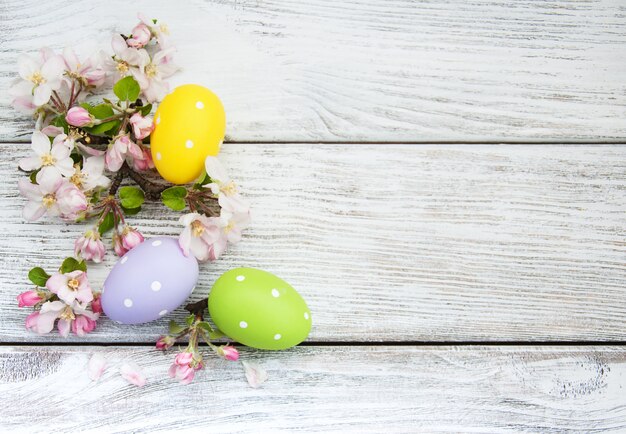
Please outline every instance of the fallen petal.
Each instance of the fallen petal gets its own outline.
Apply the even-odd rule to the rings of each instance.
[[[140,367],[135,363],[126,363],[121,366],[120,371],[121,376],[128,382],[138,387],[143,387],[146,383],[146,379],[144,374]]]
[[[97,381],[101,376],[106,368],[107,364],[106,360],[102,355],[98,353],[94,353],[90,359],[88,365],[88,370],[89,378],[93,381]]]
[[[258,388],[268,379],[268,375],[264,368],[254,362],[242,361],[242,364],[244,368],[245,375],[249,385],[254,388]]]

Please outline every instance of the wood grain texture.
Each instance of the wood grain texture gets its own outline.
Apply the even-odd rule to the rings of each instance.
[[[2,347],[0,351],[0,393],[5,404],[0,407],[0,419],[5,429],[33,432],[169,432],[179,429],[216,432],[488,432],[618,432],[626,430],[626,352],[623,347],[578,348],[514,347],[510,348],[456,347],[302,347],[283,352],[243,352],[244,359],[257,361],[268,371],[269,379],[260,390],[248,388],[240,364],[210,358],[206,370],[198,372],[193,384],[181,386],[166,375],[173,357],[147,348],[55,347],[40,349]],[[149,383],[141,389],[127,384],[119,375],[119,366],[128,360],[136,361],[144,370]],[[98,382],[90,382],[86,372],[87,362],[93,352],[101,353],[109,362],[109,368]]]
[[[6,89],[15,74],[17,54],[47,45],[56,48],[75,44],[84,51],[95,46],[108,47],[111,32],[127,32],[134,24],[134,13],[139,10],[168,22],[179,49],[178,60],[185,70],[174,83],[197,82],[212,88],[223,98],[228,116],[227,134],[232,141],[506,141],[572,141],[621,140],[626,138],[626,24],[623,4],[609,0],[587,1],[473,1],[351,0],[198,1],[179,3],[152,0],[92,2],[5,0],[0,6],[0,141],[25,140],[32,124],[8,107]]]
[[[206,295],[215,279],[224,271],[241,265],[269,270],[289,281],[306,299],[313,314],[312,341],[493,341],[626,340],[626,146],[583,146],[297,145],[229,144],[224,148],[222,159],[253,205],[253,222],[244,239],[217,262],[203,265],[194,300]],[[27,154],[24,144],[4,144],[0,149],[0,302],[0,342],[60,340],[57,335],[39,337],[24,331],[22,324],[28,310],[16,308],[15,295],[28,288],[27,271],[35,265],[54,270],[65,255],[71,254],[74,241],[87,226],[67,225],[51,218],[28,224],[20,217],[24,199],[18,196],[16,161]],[[98,330],[80,342],[149,342],[165,331],[166,319],[132,328],[101,320]],[[129,221],[150,236],[179,234],[177,220],[180,215],[155,202]],[[90,269],[91,282],[99,288],[114,260],[110,251],[105,263]],[[179,319],[184,313],[181,308],[172,314]]]

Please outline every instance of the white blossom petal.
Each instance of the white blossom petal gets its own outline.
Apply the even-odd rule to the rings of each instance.
[[[102,355],[98,353],[94,353],[90,359],[88,365],[88,372],[89,378],[93,381],[97,381],[101,376],[104,372],[107,366],[107,361]]]
[[[242,364],[244,368],[245,375],[249,385],[254,388],[258,388],[268,379],[268,375],[264,368],[257,364],[258,363],[250,362],[243,360]]]

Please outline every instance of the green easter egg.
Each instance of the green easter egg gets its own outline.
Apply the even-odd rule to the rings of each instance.
[[[208,305],[210,315],[214,323],[225,335],[238,342],[250,347],[269,350],[282,350],[297,345],[307,337],[311,328],[311,314],[304,300],[293,287],[283,280],[269,272],[252,268],[237,268],[228,271],[221,275],[211,289]]]

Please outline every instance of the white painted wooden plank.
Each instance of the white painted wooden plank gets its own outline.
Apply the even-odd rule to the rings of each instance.
[[[168,22],[179,49],[179,60],[185,69],[175,83],[196,82],[213,88],[226,105],[230,141],[289,141],[487,141],[606,140],[626,138],[626,25],[622,4],[610,0],[541,2],[393,0],[229,1],[156,1],[152,0],[91,2],[4,0],[0,9],[0,98],[7,104],[6,88],[14,75],[17,53],[47,45],[57,48],[77,44],[84,48],[95,45],[107,46],[110,32],[128,31],[134,24],[137,9]],[[25,140],[32,125],[3,104],[0,108],[0,141]]]
[[[312,341],[612,340],[626,340],[626,146],[566,146],[262,145],[225,145],[222,159],[253,205],[254,219],[242,242],[216,262],[202,266],[200,281],[192,300],[205,296],[220,273],[237,266],[257,266],[283,277],[302,293],[313,313]],[[36,264],[51,270],[58,267],[60,258],[72,251],[74,239],[87,228],[83,225],[67,225],[49,219],[27,224],[20,215],[25,199],[18,197],[16,161],[27,153],[24,145],[6,144],[0,147],[0,294],[0,341],[50,341],[58,336],[33,336],[21,326],[28,310],[16,308],[15,295],[29,288],[26,274]],[[166,319],[145,325],[125,328],[103,319],[97,331],[80,341],[152,341],[165,330]],[[129,221],[150,236],[179,234],[178,214],[153,203]],[[90,270],[92,283],[101,285],[114,260],[110,252],[105,263]],[[179,318],[185,313],[180,308],[173,316]]]
[[[626,428],[626,352],[623,347],[578,348],[568,347],[301,347],[283,352],[243,352],[242,356],[262,364],[268,371],[269,379],[260,390],[247,387],[240,364],[210,358],[206,371],[200,371],[192,384],[183,387],[168,377],[166,371],[173,358],[148,348],[84,347],[13,348],[1,347],[0,352],[0,392],[6,405],[0,406],[0,419],[5,430],[30,432],[146,432],[184,430],[220,432],[491,432],[623,432]],[[129,360],[137,362],[145,371],[149,382],[141,389],[128,385],[118,374],[120,364]],[[87,362],[94,351],[106,357],[111,367],[97,383],[90,382],[86,372]]]

